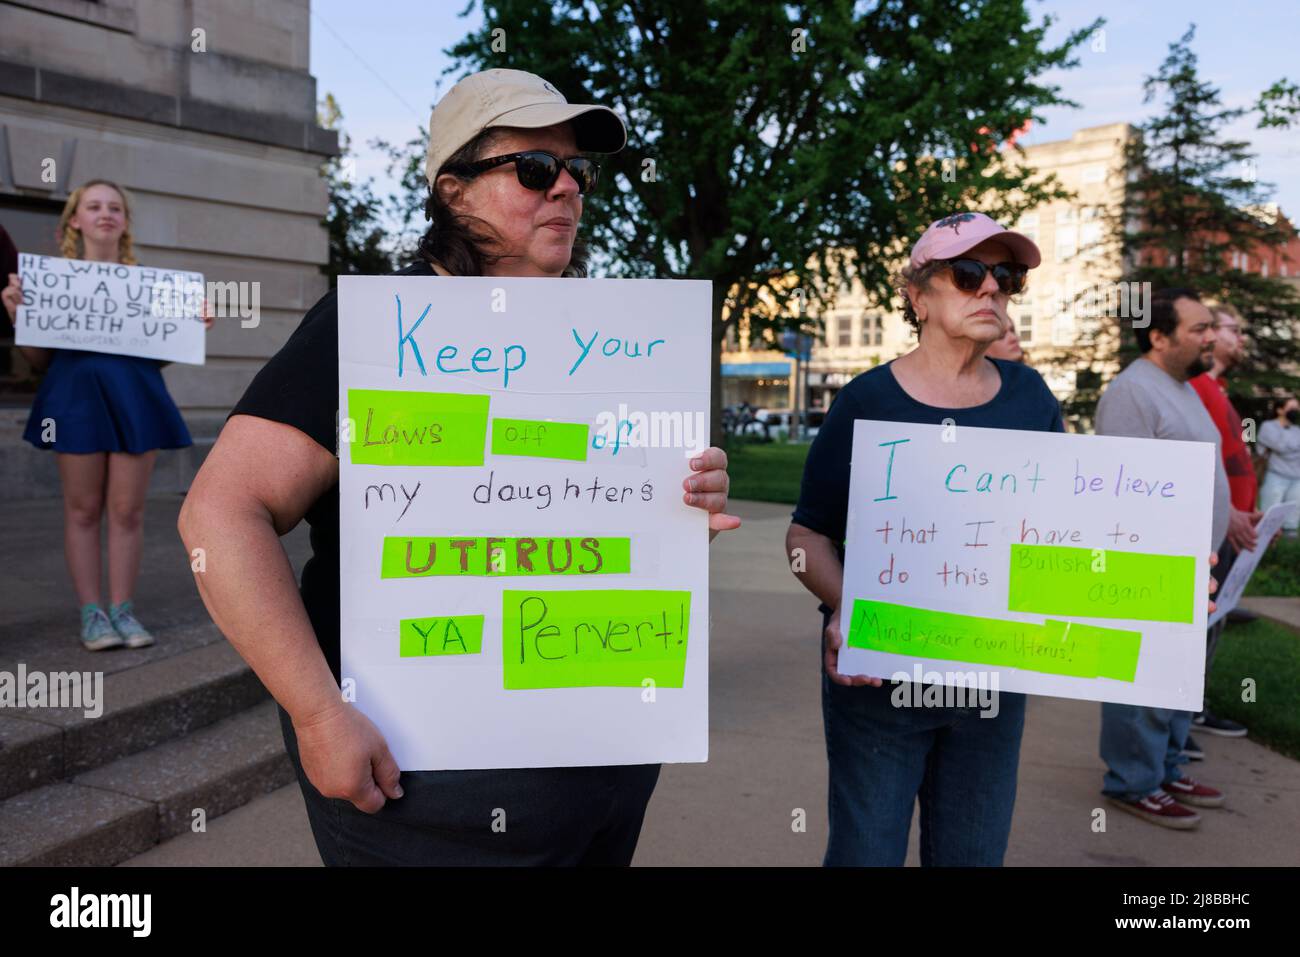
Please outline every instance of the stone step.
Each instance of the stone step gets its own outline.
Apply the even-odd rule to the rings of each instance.
[[[69,778],[17,794],[0,803],[0,866],[106,866],[121,862],[183,832],[191,831],[200,809],[206,822],[293,781],[295,775],[283,745],[275,703],[267,700],[232,717]]]
[[[178,738],[264,702],[269,696],[257,677],[209,621],[209,643],[138,666],[103,675],[101,715],[88,717],[82,708],[7,708],[0,712],[0,800],[67,779]],[[105,656],[123,652],[102,652]]]

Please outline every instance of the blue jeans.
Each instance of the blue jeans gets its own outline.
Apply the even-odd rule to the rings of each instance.
[[[895,707],[891,699],[895,686],[887,681],[880,687],[843,687],[822,676],[822,700],[829,773],[829,840],[824,862],[826,866],[902,866],[905,860],[914,803],[920,797],[920,854],[922,866],[1001,866],[1007,846],[1016,791],[1019,754],[1025,710],[1024,694],[999,693],[997,717],[983,718],[977,708]]]
[[[1265,512],[1274,505],[1284,502],[1300,502],[1300,478],[1292,478],[1279,475],[1271,467],[1265,476],[1259,492],[1259,510]],[[1286,531],[1295,533],[1300,525],[1300,512],[1296,512],[1282,525]]]
[[[1108,769],[1103,782],[1103,794],[1133,800],[1152,794],[1166,782],[1182,777],[1180,766],[1187,760],[1182,755],[1193,716],[1192,712],[1106,702],[1102,704],[1100,754]]]

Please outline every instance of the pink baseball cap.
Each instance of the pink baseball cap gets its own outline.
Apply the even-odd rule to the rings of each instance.
[[[1017,261],[1031,268],[1039,266],[1042,258],[1040,251],[1034,242],[1022,234],[1004,228],[989,216],[976,212],[963,212],[945,217],[932,223],[913,247],[910,256],[910,265],[915,269],[932,260],[956,258],[988,239],[998,239],[1010,248]]]

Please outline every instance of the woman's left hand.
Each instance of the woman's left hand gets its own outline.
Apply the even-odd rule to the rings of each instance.
[[[683,482],[685,504],[703,509],[709,513],[710,542],[720,531],[735,529],[742,523],[739,517],[725,513],[728,500],[729,481],[726,452],[716,447],[709,447],[689,461],[692,472]]]
[[[214,318],[209,304],[206,300],[202,303],[201,316],[206,331],[210,330],[214,324]]]

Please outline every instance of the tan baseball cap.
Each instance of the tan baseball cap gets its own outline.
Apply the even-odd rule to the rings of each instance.
[[[579,150],[600,153],[617,153],[626,143],[626,129],[618,114],[606,107],[587,104],[570,104],[552,84],[535,74],[511,69],[492,69],[464,77],[432,109],[429,127],[429,144],[426,162],[426,176],[431,185],[448,158],[485,129],[496,127],[541,128],[572,121]]]

